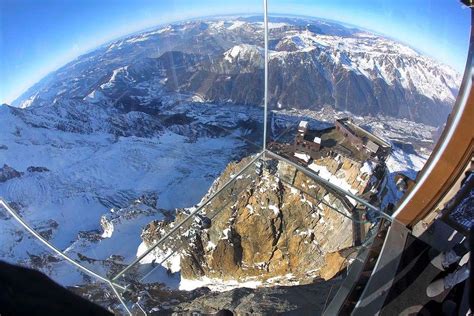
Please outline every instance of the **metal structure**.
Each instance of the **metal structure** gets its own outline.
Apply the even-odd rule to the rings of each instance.
[[[203,208],[233,183],[257,161],[263,157],[275,159],[287,163],[319,183],[333,190],[342,196],[351,198],[361,205],[380,214],[387,225],[391,223],[382,246],[377,248],[378,257],[374,266],[369,270],[364,270],[368,263],[370,245],[363,247],[355,264],[351,267],[347,278],[326,311],[327,316],[338,313],[348,306],[354,306],[353,315],[374,314],[381,310],[389,290],[396,276],[399,262],[412,226],[429,213],[461,175],[467,162],[473,157],[474,146],[472,122],[474,122],[474,94],[472,84],[474,74],[472,70],[473,46],[473,34],[471,34],[471,43],[468,62],[457,102],[443,134],[431,157],[420,174],[414,187],[407,194],[392,216],[362,198],[333,184],[312,171],[293,162],[267,149],[268,83],[268,0],[263,0],[265,57],[263,141],[262,150],[252,160],[217,191],[165,235],[111,279],[96,273],[72,259],[50,243],[36,231],[12,208],[1,198],[0,205],[23,227],[50,250],[85,273],[108,284],[113,290],[128,313],[132,313],[118,290],[126,291],[128,287],[116,282],[124,275],[186,223],[198,215]],[[363,290],[358,289],[357,302],[348,305],[349,298],[354,299],[355,284],[363,278],[363,273],[371,273],[363,286]]]
[[[267,131],[268,109],[268,0],[263,0],[263,5],[264,27],[264,108],[263,131],[263,135],[262,152],[265,157],[267,138]]]
[[[471,26],[471,37],[469,53],[463,80],[456,104],[438,143],[428,161],[420,173],[413,188],[407,192],[400,204],[392,216],[392,223],[384,240],[383,247],[376,252],[377,262],[371,271],[370,278],[359,285],[364,290],[354,295],[354,286],[364,278],[362,265],[358,263],[349,272],[348,280],[341,287],[326,311],[325,315],[333,315],[341,312],[349,304],[354,303],[353,308],[344,311],[356,315],[379,314],[386,304],[387,296],[395,280],[400,278],[398,268],[402,257],[409,247],[408,242],[409,238],[413,239],[410,229],[422,219],[435,210],[440,201],[444,199],[449,191],[462,175],[466,167],[474,157],[474,130],[471,125],[474,120],[474,92],[472,88],[474,77],[473,65],[474,49],[474,28]],[[474,14],[471,10],[471,24],[474,19]]]
[[[22,226],[30,233],[40,242],[48,248],[53,252],[61,257],[71,264],[93,277],[105,282],[111,285],[113,285],[122,290],[126,288],[118,284],[114,284],[108,279],[92,271],[69,257],[57,248],[50,243],[37,232],[23,219],[19,215],[16,211],[1,198],[0,199],[0,205]]]

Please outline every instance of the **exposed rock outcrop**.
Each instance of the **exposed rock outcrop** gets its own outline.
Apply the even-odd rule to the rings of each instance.
[[[212,292],[202,296],[190,302],[183,303],[171,309],[176,312],[172,315],[182,315],[194,311],[198,311],[204,314],[213,314],[225,309],[231,311],[237,315],[275,315],[279,314],[292,315],[320,315],[323,311],[326,303],[331,301],[336,292],[335,289],[340,285],[340,280],[320,281],[320,280],[311,284],[288,287],[276,286],[278,287],[253,289],[245,288],[240,288],[225,292]]]
[[[144,194],[133,202],[130,206],[123,208],[117,210],[112,208],[109,213],[103,214],[100,220],[100,224],[103,230],[102,238],[107,238],[112,236],[114,230],[114,226],[121,223],[137,217],[146,215],[157,214],[163,215],[163,216],[167,222],[172,218],[171,214],[167,211],[162,209],[157,209],[157,198],[156,194]]]
[[[6,164],[5,163],[1,169],[0,167],[0,183],[5,182],[11,179],[20,177],[24,174],[23,173],[18,171],[11,167]]]
[[[353,246],[354,240],[352,214],[354,206],[350,200],[344,199],[288,164],[279,161],[276,173],[266,169],[261,173],[251,171],[241,176],[232,184],[232,188],[224,190],[202,210],[202,214],[212,219],[212,224],[209,228],[201,229],[196,225],[190,224],[161,246],[156,254],[157,258],[178,245],[182,246],[180,265],[182,279],[199,279],[203,277],[214,279],[247,281],[254,280],[264,283],[293,278],[299,280],[300,284],[309,283],[318,277],[330,279],[347,266],[347,259],[338,252]],[[341,156],[334,158],[323,158],[314,162],[312,168],[317,169],[321,176],[327,176],[330,181],[340,181],[351,191],[358,194],[374,189],[375,183],[371,169],[363,164]],[[178,213],[175,222],[155,221],[149,224],[142,233],[143,243],[148,247],[158,240],[176,223],[180,222],[190,212],[185,210]],[[248,163],[248,158],[238,163],[231,163],[213,185],[203,200],[207,199]]]
[[[39,166],[40,167],[34,166],[29,166],[27,169],[27,171],[31,173],[36,172],[46,172],[51,171],[48,168]]]

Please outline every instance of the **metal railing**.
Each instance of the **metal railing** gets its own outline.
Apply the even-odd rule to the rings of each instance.
[[[349,197],[368,208],[380,214],[388,220],[392,222],[392,217],[380,210],[380,208],[376,207],[357,195],[343,189],[329,181],[321,177],[313,171],[309,169],[299,165],[294,162],[279,155],[273,152],[267,150],[267,157],[273,157],[273,158],[291,165],[309,177],[322,185],[327,187],[345,197]]]
[[[263,151],[255,156],[249,163],[236,174],[218,190],[205,202],[195,210],[188,215],[185,219],[175,226],[166,234],[155,243],[152,246],[139,256],[129,265],[118,273],[111,279],[114,281],[124,274],[149,254],[157,247],[164,242],[174,233],[187,222],[197,215],[200,211],[220,194],[224,190],[234,182],[242,174],[256,161],[262,156]]]
[[[263,0],[264,32],[264,101],[263,139],[262,151],[257,154],[236,174],[197,208],[189,214],[149,248],[114,276],[110,279],[98,274],[74,260],[57,248],[44,238],[30,225],[12,208],[4,200],[0,198],[0,203],[7,212],[30,233],[44,245],[56,254],[85,273],[108,284],[112,289],[124,307],[127,313],[131,315],[131,312],[118,290],[127,291],[127,287],[116,282],[120,277],[125,275],[131,268],[135,266],[148,255],[167,240],[187,223],[196,216],[219,195],[232,184],[258,160],[262,158],[272,158],[288,164],[323,186],[330,189],[343,197],[349,197],[369,209],[376,212],[391,222],[392,218],[383,212],[377,207],[358,196],[328,181],[309,169],[301,166],[267,149],[267,130],[268,108],[268,67],[269,59],[268,44],[269,40],[268,19],[268,0]],[[357,220],[332,206],[320,199],[314,198],[318,201],[335,211],[353,220]],[[175,250],[165,258],[162,263],[169,259],[177,250]],[[309,193],[300,189],[300,191],[311,196]]]
[[[43,237],[12,208],[4,199],[0,197],[0,204],[7,212],[15,220],[41,243],[53,252],[80,270],[89,275],[95,278],[104,282],[111,288],[126,311],[129,315],[133,315],[117,290],[117,288],[124,291],[126,290],[126,287],[116,283],[103,276],[98,274],[86,267],[77,262],[71,258],[62,251],[57,248],[48,241]]]
[[[50,243],[44,238],[34,229],[11,207],[5,202],[3,198],[0,198],[0,205],[22,226],[37,239],[44,245],[55,253],[62,258],[78,268],[88,274],[107,283],[110,283],[110,280],[96,273],[80,264],[65,254],[60,250]],[[113,284],[124,291],[126,288],[118,284]]]
[[[118,273],[111,279],[98,274],[74,260],[53,245],[44,238],[15,211],[4,199],[0,198],[0,204],[15,220],[44,245],[58,255],[68,262],[89,275],[108,284],[114,292],[127,312],[131,314],[130,310],[117,289],[123,291],[127,291],[128,286],[117,283],[118,279],[125,274],[159,246],[164,243],[184,225],[196,216],[217,197],[225,190],[231,186],[234,182],[239,181],[239,177],[251,168],[260,159],[265,155],[266,159],[271,158],[288,164],[303,173],[311,179],[337,193],[344,197],[350,197],[368,209],[375,211],[387,220],[391,220],[391,217],[360,197],[350,192],[343,189],[323,178],[314,172],[287,159],[273,152],[266,150],[257,154],[238,172],[232,176],[229,180],[183,220],[175,226],[149,248]],[[314,198],[319,202],[353,221],[360,221],[328,204],[300,188],[294,187],[302,192],[302,193]],[[177,247],[159,263],[164,263],[174,254],[178,251],[180,247]],[[276,177],[281,181],[289,185],[295,186],[280,177]]]

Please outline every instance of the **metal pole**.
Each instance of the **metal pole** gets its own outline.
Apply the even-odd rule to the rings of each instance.
[[[120,302],[128,314],[128,315],[132,316],[133,315],[127,306],[125,302],[121,296],[118,292],[114,285],[111,281],[108,281],[110,287],[111,287],[117,298]],[[146,313],[145,314],[146,316]]]
[[[123,275],[131,268],[138,263],[158,246],[166,240],[182,226],[199,212],[207,205],[217,196],[231,184],[235,181],[237,181],[238,176],[242,174],[260,158],[263,152],[257,154],[252,160],[217,191],[204,203],[200,206],[194,211],[189,214],[185,219],[175,226],[166,234],[161,238],[153,245],[138,257],[134,261],[112,278],[112,282],[116,280]]]
[[[264,120],[263,143],[263,157],[265,157],[266,148],[267,136],[268,102],[268,7],[267,0],[263,0],[264,12],[264,57],[265,61],[264,70]]]
[[[45,239],[18,215],[16,211],[11,208],[1,197],[0,199],[0,203],[14,219],[18,222],[29,232],[35,237],[42,243],[58,255],[78,268],[83,271],[90,275],[107,283],[107,284],[111,284],[110,280],[94,272],[83,266],[74,260],[70,258],[61,251],[51,244]],[[126,288],[118,284],[113,285],[123,290],[126,290]]]

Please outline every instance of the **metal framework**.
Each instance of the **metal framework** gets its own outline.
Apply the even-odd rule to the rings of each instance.
[[[267,155],[276,159],[284,162],[291,165],[311,178],[316,181],[330,188],[340,194],[344,196],[349,197],[353,199],[359,203],[376,212],[382,214],[382,216],[391,221],[393,218],[386,214],[379,209],[360,197],[350,192],[345,190],[325,179],[321,177],[310,169],[301,166],[273,152],[267,150]]]
[[[266,154],[267,157],[282,161],[292,166],[318,182],[332,189],[343,196],[352,198],[361,204],[375,211],[390,221],[391,217],[384,213],[378,208],[372,205],[363,199],[355,195],[348,191],[342,189],[321,177],[310,170],[299,165],[268,150],[259,153],[236,174],[217,191],[207,199],[204,203],[191,213],[151,247],[126,267],[118,273],[111,279],[109,279],[96,273],[69,257],[46,240],[34,229],[14,210],[4,200],[0,198],[0,205],[4,207],[11,216],[17,221],[29,232],[43,244],[48,248],[71,264],[88,274],[108,284],[116,295],[127,312],[131,316],[131,311],[117,290],[127,291],[127,286],[116,283],[117,280],[166,240],[181,227],[194,217],[223,191],[236,181],[238,181],[238,177],[245,172]]]
[[[449,185],[459,173],[458,167],[465,160],[467,155],[472,153],[474,148],[472,123],[474,119],[474,93],[469,94],[472,86],[473,73],[472,68],[473,46],[473,33],[471,33],[471,43],[469,57],[461,90],[452,116],[435,151],[422,171],[415,187],[410,191],[392,216],[387,215],[379,208],[371,204],[360,197],[335,185],[307,168],[301,166],[267,149],[268,90],[268,64],[269,60],[268,49],[268,0],[263,0],[264,36],[264,110],[262,151],[255,156],[251,161],[203,203],[147,250],[111,279],[100,275],[72,259],[45,239],[12,208],[0,197],[0,205],[24,228],[50,250],[85,273],[108,284],[120,301],[127,313],[132,314],[117,289],[126,291],[127,287],[116,283],[117,279],[124,275],[186,223],[194,217],[217,196],[235,181],[259,159],[263,157],[273,158],[289,164],[319,183],[330,188],[345,197],[349,197],[367,208],[376,212],[389,221],[397,223],[390,228],[391,235],[387,236],[385,245],[374,272],[384,266],[384,262],[389,261],[394,258],[387,256],[382,258],[383,253],[389,252],[390,240],[395,240],[395,234],[402,232],[402,241],[396,240],[397,245],[402,243],[407,233],[405,226],[411,225],[421,218],[440,197]],[[369,283],[367,289],[379,286],[377,280],[372,280],[373,284]],[[463,153],[452,148],[467,148]],[[360,301],[357,308],[361,308],[365,302]]]
[[[60,250],[54,246],[45,239],[24,220],[20,217],[16,211],[12,208],[0,197],[0,205],[22,226],[45,246],[64,259],[81,270],[90,275],[107,283],[110,283],[110,280],[96,273],[80,264],[65,254]],[[118,284],[113,284],[124,291],[126,288]]]
[[[267,135],[267,131],[268,109],[268,5],[267,0],[263,0],[264,20],[264,113],[263,126],[264,124],[262,151],[264,155],[266,151]]]
[[[425,165],[417,179],[415,186],[407,193],[392,217],[403,224],[411,227],[430,212],[433,208],[448,191],[461,175],[466,162],[471,158],[474,151],[474,130],[471,123],[474,122],[474,93],[472,90],[472,84],[474,73],[473,69],[474,47],[474,26],[472,26],[472,22],[474,15],[474,11],[471,11],[471,32],[469,52],[464,76],[456,102],[450,117],[438,143],[428,161]]]
[[[232,178],[205,202],[191,213],[151,247],[118,273],[111,279],[98,274],[69,257],[46,240],[37,232],[12,208],[4,200],[0,198],[0,203],[14,219],[18,222],[30,233],[44,245],[58,255],[87,274],[104,282],[110,286],[124,307],[128,314],[132,314],[117,289],[127,291],[127,286],[116,283],[116,281],[166,240],[181,227],[195,216],[217,196],[224,190],[230,186],[242,174],[247,170],[259,159],[267,156],[284,162],[289,164],[318,182],[332,189],[343,196],[351,198],[368,208],[382,214],[383,217],[390,219],[390,217],[382,212],[376,207],[356,195],[342,189],[328,181],[322,178],[310,170],[294,163],[268,150],[266,146],[267,145],[268,93],[268,63],[269,59],[268,50],[268,0],[263,0],[264,26],[264,55],[265,60],[264,69],[264,110],[262,151],[258,154],[243,168]]]

